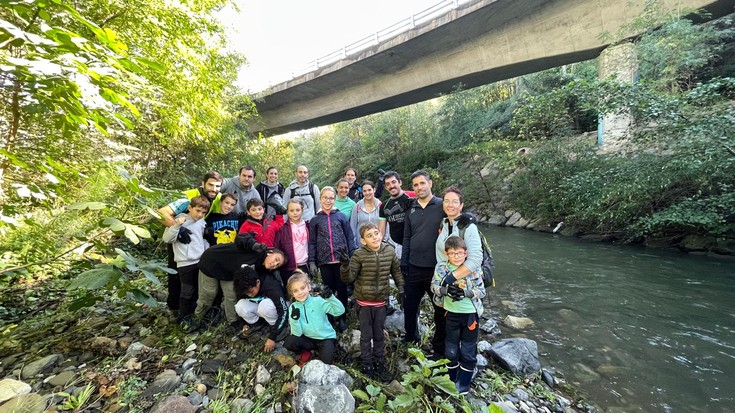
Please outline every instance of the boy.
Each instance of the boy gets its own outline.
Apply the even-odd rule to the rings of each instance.
[[[404,293],[404,282],[397,256],[393,247],[382,242],[382,237],[376,224],[366,223],[359,228],[360,240],[363,246],[354,253],[350,260],[346,252],[342,253],[340,274],[342,281],[346,284],[354,284],[354,295],[357,305],[357,313],[359,321],[361,334],[360,342],[363,365],[363,372],[369,377],[387,381],[392,379],[391,375],[385,366],[384,354],[385,346],[383,331],[386,317],[386,303],[390,294],[390,279],[391,275],[398,289],[398,301],[402,306]]]
[[[254,267],[244,265],[234,276],[234,287],[236,296],[239,300],[235,305],[235,312],[248,323],[242,328],[242,336],[246,338],[264,328],[266,324],[270,325],[270,331],[264,347],[264,352],[270,352],[274,350],[277,342],[283,340],[288,333],[287,322],[288,303],[284,295],[282,285],[273,275],[259,276]]]
[[[166,228],[163,235],[164,242],[173,244],[174,258],[177,265],[177,272],[181,285],[179,300],[179,317],[177,321],[181,323],[181,328],[187,333],[195,330],[195,323],[192,315],[194,311],[197,298],[198,263],[202,255],[209,245],[203,236],[206,223],[202,218],[209,212],[210,204],[209,200],[203,196],[198,196],[191,199],[187,208],[189,213],[177,215],[172,226]],[[188,242],[183,242],[178,238],[181,227],[188,229]]]
[[[221,195],[220,202],[220,212],[212,212],[205,218],[206,222],[205,239],[212,245],[216,245],[234,242],[239,229],[246,217],[245,213],[238,213],[234,210],[238,202],[235,195],[227,193]]]
[[[251,199],[247,201],[247,212],[248,216],[239,229],[239,234],[248,233],[253,233],[256,241],[264,244],[269,247],[275,247],[275,237],[277,232],[284,225],[284,219],[283,215],[265,215],[265,204],[259,199]]]
[[[463,264],[467,255],[467,247],[465,241],[457,236],[449,236],[445,242],[445,250],[448,262],[441,262],[437,264],[431,287],[434,294],[435,304],[442,306],[446,311],[446,324],[445,357],[449,359],[448,370],[450,379],[455,383],[457,389],[460,394],[468,394],[477,360],[478,323],[484,309],[481,300],[486,294],[481,274],[473,272],[466,277],[458,280],[446,287],[441,287],[444,279]]]

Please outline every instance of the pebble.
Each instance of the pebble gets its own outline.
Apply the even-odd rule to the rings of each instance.
[[[194,358],[187,358],[189,359],[185,360],[181,367],[185,370],[187,370],[196,364],[198,360]]]
[[[185,350],[186,353],[191,352],[197,349],[198,346],[194,343],[190,344]]]
[[[261,396],[266,390],[263,385],[259,384],[256,384],[255,387],[255,391],[256,395]]]

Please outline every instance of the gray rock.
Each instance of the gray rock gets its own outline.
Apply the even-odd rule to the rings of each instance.
[[[182,369],[186,370],[190,368],[195,365],[198,361],[197,359],[193,358],[187,358],[182,365]]]
[[[504,215],[492,215],[487,219],[487,223],[491,225],[500,226],[504,225],[507,219]]]
[[[142,354],[148,352],[152,349],[140,342],[132,342],[128,347],[126,351],[126,357],[130,358],[131,357],[137,357]]]
[[[64,371],[50,378],[48,382],[51,386],[65,386],[70,384],[76,376],[76,373],[72,371]]]
[[[230,403],[230,407],[232,412],[248,412],[252,410],[255,404],[252,400],[245,398],[237,398]]]
[[[316,385],[333,385],[342,384],[349,388],[352,386],[353,380],[345,371],[336,366],[325,364],[319,360],[311,360],[303,368],[300,374],[299,381],[301,383]]]
[[[51,367],[55,365],[63,358],[61,354],[52,354],[30,363],[23,367],[21,374],[21,379],[27,379],[33,377]]]
[[[182,381],[186,383],[191,383],[196,382],[198,378],[193,369],[188,369],[183,373],[182,377]]]
[[[196,406],[198,406],[202,404],[202,402],[203,396],[199,393],[195,391],[189,394],[187,398],[191,405]]]
[[[538,350],[536,342],[532,340],[523,338],[513,338],[501,340],[493,344],[489,353],[492,358],[503,368],[519,376],[525,376],[540,371],[541,367],[538,357]]]
[[[496,320],[492,319],[490,319],[485,323],[481,326],[481,330],[486,333],[495,336],[502,334]]]
[[[519,400],[521,401],[525,401],[529,400],[529,396],[527,392],[520,388],[516,388],[510,393],[514,396]]]
[[[257,396],[262,396],[266,391],[265,387],[264,386],[260,384],[256,384],[254,388],[255,392]]]
[[[270,381],[271,377],[270,373],[266,367],[262,365],[258,365],[257,369],[256,370],[256,383],[265,385],[266,384]]]
[[[223,368],[224,364],[222,360],[206,360],[202,362],[201,368],[201,372],[204,373],[217,373],[218,370]]]
[[[483,368],[488,366],[488,361],[483,355],[478,353],[476,357],[477,358],[477,362],[476,366],[479,368]]]
[[[339,339],[339,345],[344,349],[345,353],[350,355],[354,357],[359,357],[361,353],[360,346],[361,333],[360,330],[349,330],[343,333]]]
[[[521,217],[520,219],[513,224],[513,227],[520,228],[524,228],[529,224],[529,220],[526,219]]]
[[[396,309],[394,313],[386,317],[384,328],[392,334],[405,334],[405,328],[404,313],[401,309]]]
[[[477,351],[478,353],[482,353],[490,350],[491,346],[489,342],[485,340],[482,340],[478,342],[477,347]]]
[[[159,393],[170,393],[181,383],[181,379],[174,370],[166,369],[156,377],[151,385],[143,392],[143,396],[146,397]]]
[[[348,389],[344,384],[330,385],[301,384],[295,401],[294,401],[296,413],[315,413],[330,412],[353,413],[355,409],[355,400]]]
[[[197,349],[198,348],[197,344],[193,343],[192,344],[188,346],[185,350],[186,353],[191,352]]]
[[[0,380],[0,404],[15,397],[31,393],[31,386],[24,382],[8,378]]]
[[[508,219],[505,224],[505,226],[512,226],[522,218],[521,214],[518,212],[514,212]]]
[[[598,373],[588,366],[582,363],[576,363],[572,364],[572,375],[576,381],[583,383],[589,383],[597,381],[601,378],[600,374]]]
[[[504,413],[519,413],[512,402],[506,401],[503,401],[499,402],[495,402],[490,405],[495,405],[499,407],[503,410]]]
[[[531,319],[523,317],[517,317],[509,315],[502,321],[507,326],[516,329],[523,329],[533,325],[535,323]]]
[[[195,413],[198,409],[190,403],[187,397],[180,395],[171,395],[162,399],[151,409],[150,413]]]
[[[0,413],[43,413],[46,407],[46,401],[44,397],[36,393],[30,393],[14,397],[0,407]]]
[[[226,394],[221,390],[217,388],[211,388],[207,393],[207,397],[211,400],[216,400],[226,396]]]

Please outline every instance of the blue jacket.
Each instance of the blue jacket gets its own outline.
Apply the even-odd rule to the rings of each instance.
[[[333,209],[327,213],[321,209],[308,223],[309,231],[309,262],[314,262],[319,266],[331,263],[338,262],[340,257],[340,251],[345,250],[351,255],[356,248],[352,232],[349,221],[343,213],[336,209]]]
[[[333,295],[328,299],[310,296],[303,302],[294,301],[289,308],[289,317],[290,333],[295,336],[305,336],[309,338],[322,340],[325,339],[336,339],[336,333],[328,319],[327,314],[337,317],[345,313],[344,305]],[[294,313],[294,309],[298,309],[298,318]]]

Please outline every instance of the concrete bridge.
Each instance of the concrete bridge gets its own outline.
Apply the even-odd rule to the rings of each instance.
[[[609,44],[600,37],[604,33],[614,34],[640,14],[643,5],[630,6],[628,0],[479,0],[461,4],[455,1],[456,8],[402,33],[352,54],[344,53],[339,60],[263,91],[256,96],[256,106],[261,117],[249,124],[250,132],[271,135],[336,123],[430,99],[450,91],[459,83],[469,88],[597,57]],[[735,12],[735,0],[661,0],[662,7],[681,10],[706,9],[714,18]]]

